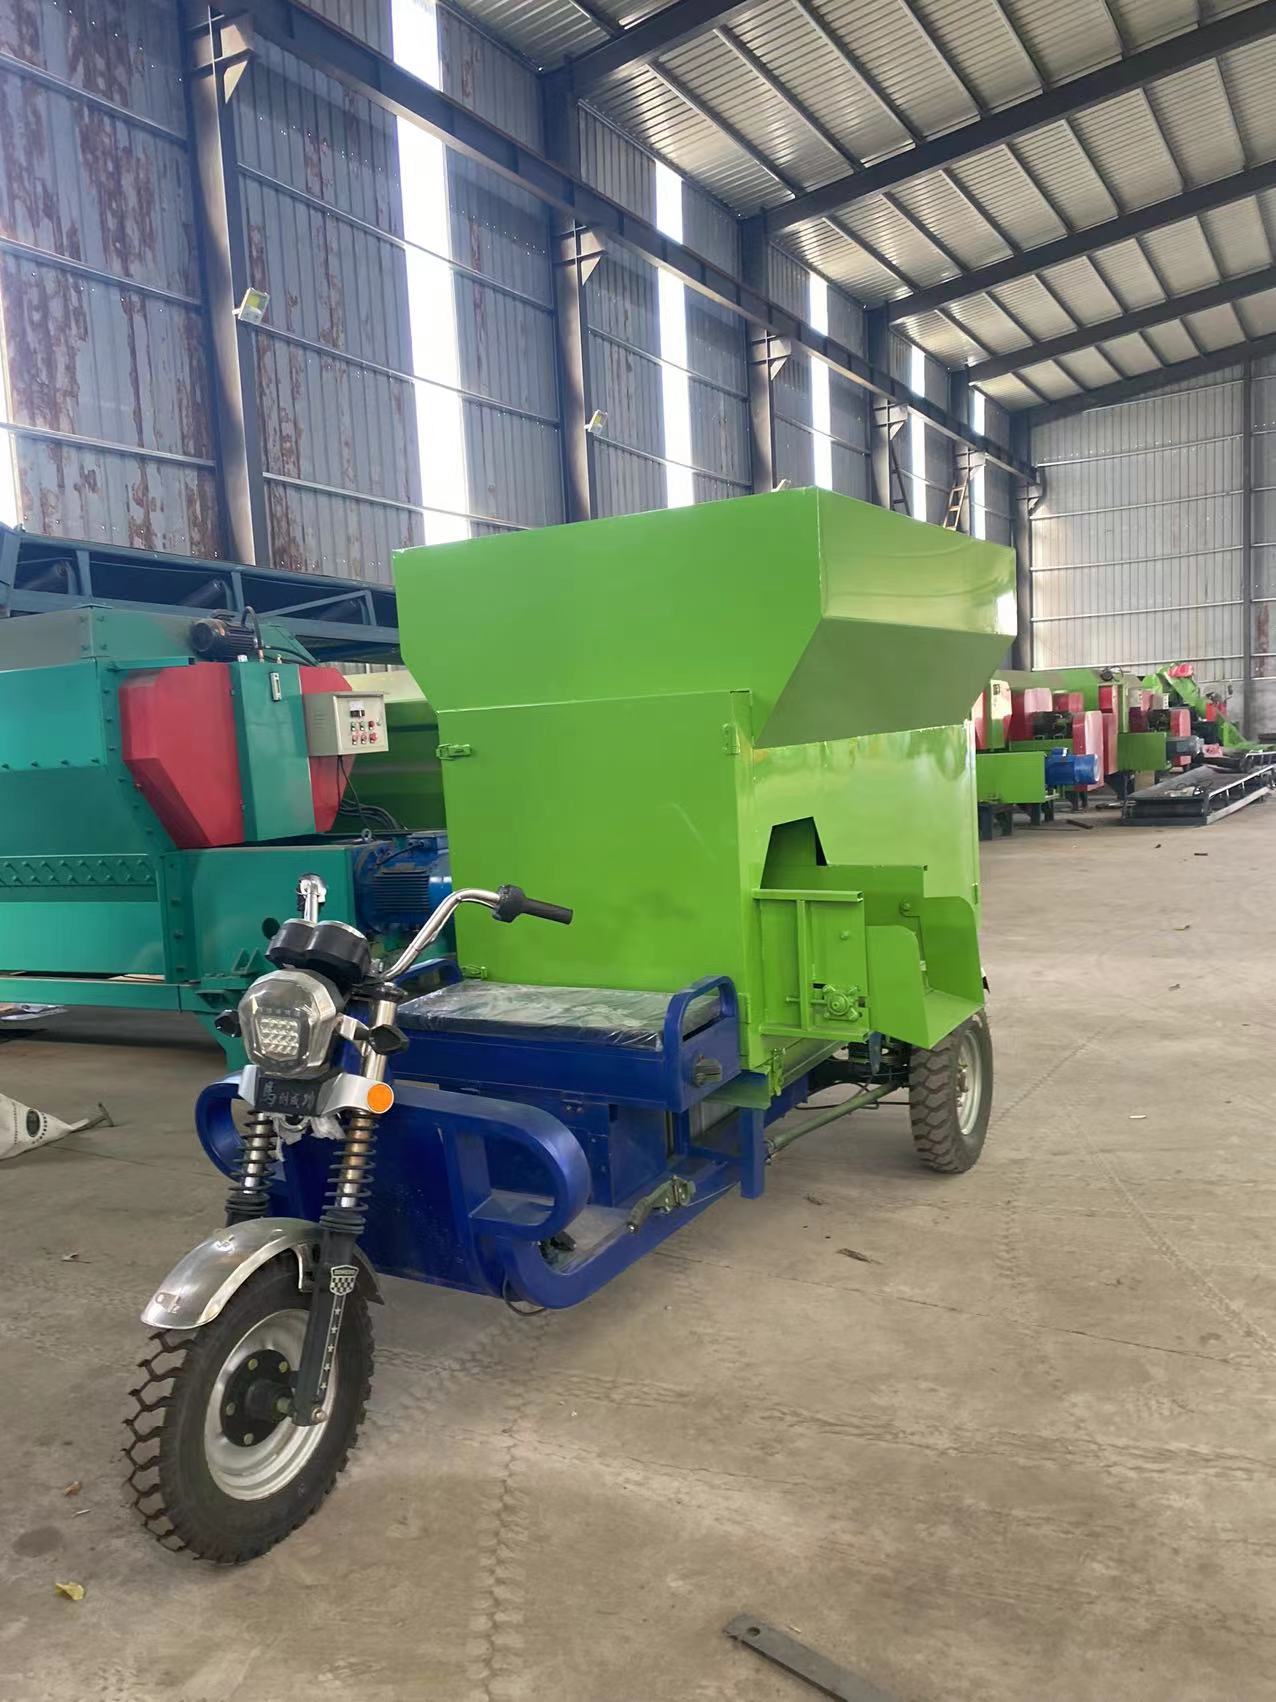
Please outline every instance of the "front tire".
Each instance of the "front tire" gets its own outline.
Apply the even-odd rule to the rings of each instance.
[[[968,1171],[980,1158],[988,1128],[993,1096],[993,1064],[991,1040],[986,1012],[980,1010],[931,1049],[914,1048],[910,1058],[909,1105],[913,1139],[920,1161],[935,1171],[952,1174]]]
[[[355,1443],[370,1391],[374,1347],[366,1300],[356,1291],[347,1300],[323,1421],[313,1426],[297,1427],[283,1413],[305,1334],[309,1300],[298,1288],[295,1260],[289,1254],[250,1276],[215,1319],[193,1331],[157,1331],[127,1418],[130,1491],[144,1526],[166,1547],[227,1565],[259,1557],[313,1515],[332,1488]]]

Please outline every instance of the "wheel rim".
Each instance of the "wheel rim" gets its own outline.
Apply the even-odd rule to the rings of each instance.
[[[326,1432],[337,1388],[338,1370],[334,1362],[321,1421],[309,1426],[295,1426],[288,1418],[262,1419],[263,1439],[248,1441],[254,1435],[236,1413],[235,1435],[228,1434],[224,1408],[230,1392],[241,1387],[250,1360],[269,1358],[276,1366],[283,1361],[294,1371],[300,1359],[307,1321],[306,1311],[294,1308],[277,1312],[255,1323],[237,1342],[222,1365],[211,1392],[205,1413],[204,1440],[207,1467],[216,1486],[233,1499],[251,1501],[273,1495],[294,1479],[311,1458]]]
[[[962,1036],[957,1059],[957,1124],[962,1136],[970,1136],[979,1118],[982,1101],[983,1064],[975,1033],[968,1031]]]

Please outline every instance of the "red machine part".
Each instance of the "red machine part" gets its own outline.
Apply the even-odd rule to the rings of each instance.
[[[217,662],[202,662],[134,676],[121,687],[119,697],[123,759],[149,805],[179,849],[199,849],[243,843],[244,819],[229,664]]]
[[[972,718],[974,729],[976,751],[984,751],[988,750],[987,733],[988,711],[987,692],[985,691],[977,699],[972,709]]]
[[[1084,712],[1084,695],[1080,692],[1058,691],[1053,693],[1052,708],[1057,713],[1074,715]]]
[[[1034,737],[1032,717],[1038,714],[1050,712],[1053,708],[1052,694],[1048,687],[1031,687],[1012,691],[1008,733],[1008,739],[1012,741],[1030,740]]]
[[[328,832],[333,826],[347,782],[341,757],[311,757],[309,761],[313,804],[317,832]],[[302,695],[323,692],[345,692],[351,690],[349,682],[336,668],[314,665],[298,667]]]
[[[1192,732],[1192,717],[1190,709],[1182,706],[1168,710],[1169,722],[1168,732],[1171,737],[1190,737]],[[1185,768],[1191,766],[1191,758],[1188,754],[1170,757],[1170,766],[1177,768]]]
[[[1094,785],[1082,789],[1091,791],[1097,790],[1107,772],[1112,771],[1105,767],[1106,757],[1106,738],[1105,719],[1103,713],[1097,710],[1083,711],[1072,715],[1072,750],[1075,755],[1095,754],[1099,757],[1100,781]]]

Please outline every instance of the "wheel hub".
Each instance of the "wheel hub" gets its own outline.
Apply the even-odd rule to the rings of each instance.
[[[295,1369],[285,1357],[272,1348],[244,1358],[230,1376],[223,1392],[219,1414],[223,1435],[238,1447],[252,1447],[265,1440],[288,1415],[292,1409]]]
[[[980,1114],[983,1089],[983,1077],[982,1060],[975,1037],[969,1032],[962,1036],[957,1060],[956,1077],[956,1110],[958,1127],[962,1135],[969,1135],[974,1128]]]

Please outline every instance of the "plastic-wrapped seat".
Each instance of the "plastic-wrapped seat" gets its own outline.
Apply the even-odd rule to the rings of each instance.
[[[530,1030],[547,1039],[656,1050],[663,1044],[666,1019],[673,994],[633,990],[554,987],[462,980],[403,1004],[399,1017],[405,1029],[528,1039]],[[722,1012],[722,990],[715,987],[689,1001],[680,1021],[681,1035],[685,1039],[717,1020]]]
[[[402,1004],[398,1018],[410,1045],[397,1061],[395,1074],[409,1078],[555,1090],[682,1110],[740,1072],[739,1009],[734,987],[726,977],[710,978],[673,993],[458,980]]]

